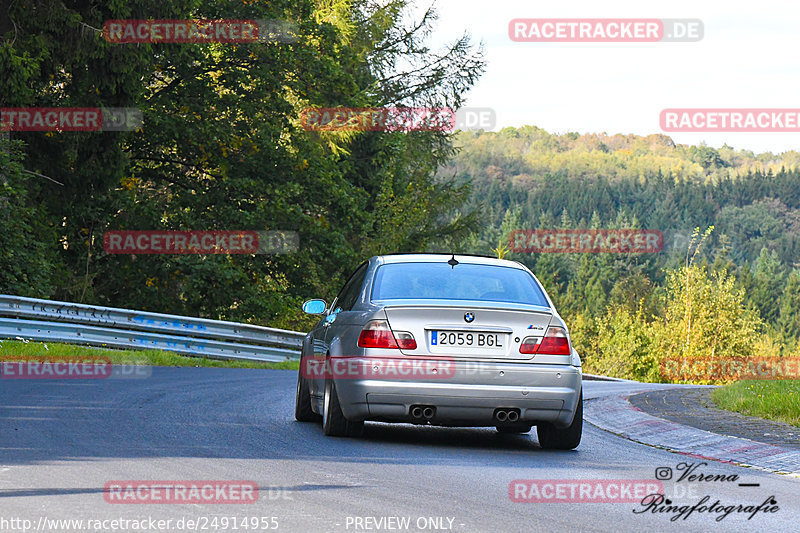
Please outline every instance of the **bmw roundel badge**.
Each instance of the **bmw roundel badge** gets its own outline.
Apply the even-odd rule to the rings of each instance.
[[[469,323],[473,322],[475,317],[473,313],[471,312],[467,312],[464,316],[464,320],[468,323]]]

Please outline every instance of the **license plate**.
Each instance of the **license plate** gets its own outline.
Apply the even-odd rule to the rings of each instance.
[[[431,346],[452,347],[467,347],[488,348],[503,349],[502,334],[497,333],[454,331],[433,330],[431,333]]]

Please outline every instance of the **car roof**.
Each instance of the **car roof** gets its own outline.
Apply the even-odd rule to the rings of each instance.
[[[524,270],[524,267],[518,262],[487,256],[464,254],[438,253],[405,253],[401,254],[393,254],[378,256],[375,257],[379,264],[423,262],[433,263],[446,262],[453,257],[460,263],[475,264],[510,267]]]

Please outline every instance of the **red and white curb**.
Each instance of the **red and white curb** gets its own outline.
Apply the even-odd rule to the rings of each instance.
[[[668,450],[700,459],[717,461],[739,465],[800,478],[800,451],[762,443],[738,437],[725,436],[658,418],[644,412],[630,404],[628,400],[629,394],[624,395],[606,396],[585,401],[584,420],[604,430],[636,442]]]

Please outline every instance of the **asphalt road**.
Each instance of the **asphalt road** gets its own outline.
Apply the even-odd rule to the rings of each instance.
[[[272,531],[306,532],[349,531],[455,531],[460,532],[565,531],[798,531],[800,480],[712,461],[694,472],[739,477],[728,481],[663,481],[664,493],[677,505],[693,505],[706,495],[723,505],[758,505],[772,495],[778,508],[771,513],[760,512],[751,518],[735,511],[719,521],[721,513],[695,512],[686,519],[669,520],[675,513],[652,513],[639,503],[517,503],[509,498],[509,484],[514,480],[654,480],[656,468],[671,467],[677,477],[679,463],[702,461],[631,442],[586,424],[580,448],[567,452],[542,451],[534,435],[499,435],[492,429],[454,429],[368,423],[363,439],[326,439],[318,424],[294,422],[293,409],[296,373],[288,371],[194,368],[155,368],[150,378],[131,380],[0,380],[0,531],[22,531],[23,524],[46,531],[154,531],[158,520],[171,520],[162,530],[251,531],[241,520],[265,517]],[[259,501],[249,504],[111,504],[103,497],[106,483],[119,480],[252,480],[259,486]],[[591,399],[606,394],[647,390],[658,385],[600,382],[585,382],[586,409],[591,409]],[[113,524],[114,519],[143,520],[138,530],[133,522]],[[51,520],[83,520],[83,524],[54,524]],[[758,483],[758,487],[741,487],[739,483]]]

